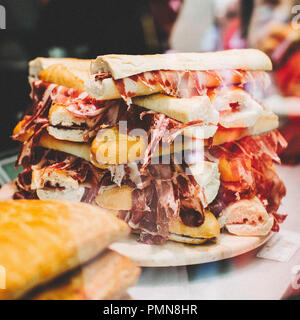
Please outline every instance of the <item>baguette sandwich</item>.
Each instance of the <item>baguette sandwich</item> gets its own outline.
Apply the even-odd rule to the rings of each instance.
[[[57,62],[39,59],[32,62],[30,76],[33,80],[33,111],[15,127],[13,138],[22,142],[23,146],[17,164],[22,164],[25,170],[17,177],[15,198],[64,199],[93,203],[105,208],[117,211],[144,243],[161,244],[168,240],[197,244],[216,238],[224,228],[236,235],[263,236],[269,233],[271,229],[278,230],[278,223],[285,218],[277,213],[282,198],[285,194],[285,187],[277,175],[273,163],[279,160],[277,153],[287,144],[277,131],[278,118],[259,101],[257,93],[268,85],[267,71],[273,69],[269,58],[258,50],[233,50],[224,52],[141,56],[113,55],[101,56],[90,62],[90,73],[87,80],[70,81],[76,76],[79,80],[79,73],[75,71],[87,62],[60,59],[58,69]],[[73,128],[75,113],[88,128],[94,128],[86,138],[76,139],[66,134],[63,127],[67,122]],[[52,112],[57,92],[68,97],[61,106],[60,121],[53,123]],[[48,87],[40,96],[34,93],[36,84]],[[48,128],[59,122],[57,130],[64,133],[58,137]],[[98,118],[90,127],[87,123],[94,111]],[[75,95],[75,101],[69,101],[75,87],[81,92]],[[45,103],[49,87],[53,95]],[[51,78],[49,69],[57,69]]]

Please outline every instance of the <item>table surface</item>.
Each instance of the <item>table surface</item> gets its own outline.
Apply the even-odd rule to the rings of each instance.
[[[257,249],[237,257],[216,262],[184,267],[158,268],[144,268],[138,284],[129,290],[133,299],[148,299],[152,300],[167,299],[268,299],[281,299],[286,293],[291,294],[291,284],[293,280],[293,267],[300,266],[300,250],[299,248],[288,262],[282,262],[264,259],[256,256],[261,249]],[[287,195],[283,200],[279,213],[287,213],[288,217],[281,227],[281,231],[277,236],[288,238],[292,235],[300,247],[300,211],[299,207],[300,189],[300,166],[278,166],[277,171],[287,187]],[[13,164],[17,157],[13,156],[0,161],[0,183],[4,184],[14,179],[17,173]]]

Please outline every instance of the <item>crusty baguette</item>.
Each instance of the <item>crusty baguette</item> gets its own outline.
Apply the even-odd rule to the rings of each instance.
[[[234,141],[239,140],[246,136],[259,135],[271,131],[277,128],[279,124],[279,120],[277,115],[270,111],[264,111],[263,115],[259,118],[253,127],[247,128],[231,128],[227,129],[223,128],[219,128],[215,135],[214,134],[212,145],[221,145],[225,143]],[[204,144],[208,144],[207,140]]]
[[[99,194],[96,199],[96,203],[100,206],[107,209],[112,210],[131,210],[132,208],[132,194],[133,188],[126,185],[124,185],[120,187],[116,187],[108,188],[103,192],[99,193]]]
[[[127,288],[135,284],[141,272],[140,268],[136,267],[131,260],[111,250],[108,250],[92,261],[71,273],[61,277],[37,291],[33,298],[35,300],[108,300],[123,296]]]
[[[93,131],[88,132],[88,130],[82,129],[69,128],[67,127],[64,128],[52,126],[48,126],[47,129],[48,133],[53,137],[59,140],[65,141],[76,142],[87,142],[97,133]]]
[[[170,222],[169,231],[171,235],[180,236],[191,238],[194,240],[197,239],[203,240],[204,239],[210,239],[218,237],[220,233],[220,227],[218,222],[215,216],[210,212],[206,210],[205,213],[205,218],[204,222],[201,226],[197,227],[190,227],[185,225],[180,218],[177,219]],[[181,242],[194,243],[192,242],[188,242],[187,239],[184,241],[175,240],[174,237],[171,237],[172,240]]]
[[[165,114],[167,116],[183,123],[186,123],[200,120],[206,123],[217,125],[219,118],[219,114],[213,107],[208,96],[198,96],[190,98],[181,98],[181,99],[161,94],[155,94],[150,96],[142,97],[138,97],[133,99],[133,103],[141,107],[149,109],[156,112]]]
[[[67,110],[67,108],[63,105],[57,104],[53,104],[50,108],[48,117],[49,121],[48,133],[55,138],[60,140],[64,140],[76,142],[88,142],[90,138],[97,134],[95,131],[90,131],[85,128],[94,126],[93,120],[89,119],[77,117]],[[73,128],[74,125],[80,126],[77,128]]]
[[[89,79],[89,71],[92,60],[75,59],[67,58],[37,58],[29,62],[29,77],[30,81],[39,79],[44,81],[53,83],[80,90],[85,90],[85,85]]]
[[[114,79],[112,78],[105,78],[97,81],[91,79],[87,82],[86,87],[87,92],[93,97],[99,100],[121,99],[121,94]],[[157,93],[165,93],[162,87],[159,82],[151,83],[151,88],[140,79],[131,79],[130,77],[122,79],[127,92],[132,92],[136,96],[145,96]],[[206,86],[210,88],[214,88],[218,86],[219,82],[217,78],[213,75],[207,76],[207,73],[206,76],[202,81],[203,86]],[[232,85],[232,86],[240,84],[240,79],[238,76],[234,77],[234,76],[226,80],[227,86]],[[90,77],[93,78],[93,76]]]
[[[46,133],[41,136],[41,137],[39,141],[39,145],[44,148],[51,149],[67,153],[78,157],[83,159],[87,161],[90,161],[90,145],[86,143],[82,143],[67,141],[59,140],[53,137]]]
[[[221,226],[226,228],[230,233],[240,236],[263,236],[267,235],[271,231],[274,221],[273,215],[269,215],[262,203],[256,196],[255,198],[251,199],[246,199],[240,200],[230,204],[222,211],[220,216],[218,220]]]
[[[81,185],[77,187],[79,188],[73,189],[67,189],[51,188],[37,189],[36,192],[37,195],[40,200],[64,200],[77,202],[81,202],[81,200],[85,192],[85,187]]]
[[[113,242],[129,234],[129,229],[126,223],[117,219],[107,210],[86,204],[61,201],[20,200],[0,202],[0,264],[6,269],[6,290],[0,290],[0,299],[14,299],[20,297],[36,286],[47,282],[95,257]]]
[[[81,70],[85,71],[86,70],[90,71],[89,70],[91,63],[94,60],[89,59],[85,59],[65,58],[47,58],[39,57],[29,62],[29,75],[33,77],[37,78],[40,73],[41,72],[49,67],[53,65],[64,65],[69,68],[72,69],[77,70]]]
[[[86,88],[88,93],[93,97],[99,100],[106,100],[121,99],[121,95],[116,85],[115,81],[111,78],[106,78],[100,81],[96,81],[90,80],[87,84]],[[136,96],[140,96],[149,95],[154,93],[163,92],[161,87],[158,83],[150,89],[147,85],[140,81],[134,81],[129,78],[125,78],[124,81],[126,88],[128,92],[134,92]]]
[[[174,241],[188,243],[198,244],[203,243],[205,239],[209,239],[217,237],[220,233],[220,228],[219,224],[217,220],[213,214],[206,210],[204,223],[199,227],[191,227],[184,225],[182,221],[179,217],[170,222],[169,229],[170,234],[169,239]],[[120,187],[116,187],[110,188],[105,190],[97,196],[96,201],[99,206],[116,211],[117,210],[130,210],[132,207],[132,191],[133,189],[128,186],[124,186]]]
[[[94,124],[94,119],[76,117],[76,116],[67,110],[66,106],[59,104],[53,104],[50,108],[48,117],[50,125],[56,127],[54,126],[59,126],[66,127],[66,128],[74,126],[74,125],[92,127]]]
[[[262,105],[255,100],[248,92],[240,88],[232,87],[225,90],[216,90],[213,96],[208,97],[207,95],[201,96],[197,96],[190,98],[178,98],[169,96],[162,94],[155,94],[148,96],[132,98],[133,103],[138,106],[160,113],[167,115],[169,117],[181,122],[186,123],[194,121],[201,121],[205,124],[219,125],[228,128],[238,128],[253,127],[259,118],[267,114],[271,113],[271,111],[265,111]],[[223,112],[217,110],[224,110],[224,108],[230,108],[230,104],[239,104],[240,109],[233,112],[227,111]]]
[[[34,168],[32,172],[31,187],[32,190],[35,190],[43,188],[48,185],[53,186],[60,185],[58,186],[63,187],[69,189],[77,189],[79,185],[78,181],[67,174],[67,171],[59,169],[53,170],[46,167],[47,168],[38,169]]]
[[[245,70],[259,70],[272,71],[272,63],[268,56],[261,51],[254,49],[242,49],[240,50],[231,50],[215,52],[201,53],[184,53],[168,54],[146,55],[109,55],[99,56],[91,65],[91,74],[104,73],[110,73],[115,80],[124,78],[144,72],[159,70],[204,70],[238,69]]]

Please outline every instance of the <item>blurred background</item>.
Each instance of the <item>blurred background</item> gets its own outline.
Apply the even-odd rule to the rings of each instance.
[[[287,163],[300,163],[300,18],[299,14],[300,10],[300,0],[128,0],[124,1],[112,0],[0,0],[0,4],[6,9],[6,30],[0,30],[0,86],[2,114],[0,118],[1,149],[2,153],[15,148],[15,144],[9,137],[13,128],[29,103],[29,87],[27,83],[27,69],[28,61],[38,56],[53,57],[64,57],[93,58],[100,54],[115,53],[143,54],[148,53],[160,53],[172,51],[211,51],[227,49],[254,47],[264,51],[272,58],[275,70],[272,75],[273,85],[266,97],[266,101],[281,117],[281,131],[289,141],[290,146],[281,157]]]
[[[28,61],[38,56],[51,57],[95,58],[99,54],[116,53],[138,54],[189,51],[200,52],[239,48],[259,48],[270,56],[274,65],[274,71],[271,75],[272,85],[266,94],[264,102],[280,116],[280,130],[289,142],[289,146],[281,155],[283,162],[289,164],[300,164],[300,6],[300,0],[81,0],[0,0],[0,4],[6,9],[6,30],[0,30],[0,82],[1,105],[0,128],[1,141],[0,146],[0,184],[9,182],[16,173],[13,165],[18,145],[9,138],[13,129],[30,102],[29,97],[30,90],[27,79]],[[297,196],[299,182],[295,180],[295,185],[288,192],[292,213],[297,213],[298,200]],[[284,172],[287,180],[292,180],[297,178],[297,171]],[[286,297],[291,296],[292,292],[287,292]],[[0,20],[0,29],[3,25]]]

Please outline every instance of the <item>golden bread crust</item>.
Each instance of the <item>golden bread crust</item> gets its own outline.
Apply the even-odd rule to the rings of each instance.
[[[13,299],[18,298],[34,287],[49,281],[61,274],[72,269],[96,256],[113,242],[129,234],[129,228],[126,223],[116,218],[106,210],[86,204],[61,201],[20,200],[0,202],[0,264],[6,269],[6,289],[0,291],[0,299]]]
[[[85,85],[89,79],[89,71],[92,60],[88,59],[57,58],[37,58],[29,62],[29,80],[31,81],[39,79],[48,82],[53,83],[67,87],[76,89],[81,90],[85,90]]]
[[[110,300],[117,296],[123,296],[127,288],[135,284],[140,274],[141,270],[129,259],[111,250],[107,250],[107,251],[86,265],[81,267],[70,275],[66,275],[56,280],[43,288],[34,298],[34,300]]]
[[[78,77],[73,73],[65,66],[60,64],[56,64],[58,65],[53,65],[42,71],[38,76],[40,80],[47,82],[53,83],[78,90],[83,91],[84,89],[84,81]]]
[[[210,212],[206,210],[205,213],[205,219],[203,224],[199,227],[191,227],[184,225],[179,216],[179,218],[175,220],[170,222],[169,231],[171,234],[189,236],[187,237],[196,238],[204,238],[206,239],[218,237],[220,233],[220,227],[218,222],[214,215]]]
[[[183,224],[183,223],[179,217],[170,222],[169,229],[170,235],[170,239],[175,241],[182,242],[188,242],[184,241],[184,237],[192,238],[196,238],[202,240],[199,242],[204,242],[203,239],[216,238],[220,233],[220,226],[218,221],[212,213],[206,210],[204,223],[199,227],[189,227]],[[133,188],[126,186],[120,187],[113,187],[109,189],[105,190],[97,197],[96,201],[99,206],[112,210],[130,210],[132,207],[132,194]]]

